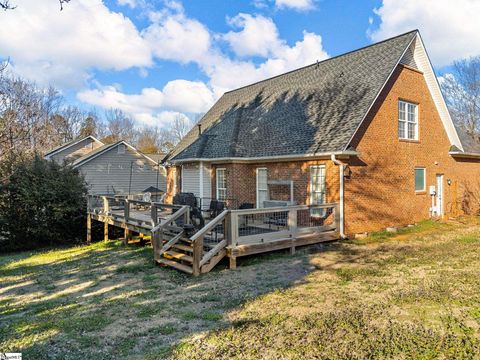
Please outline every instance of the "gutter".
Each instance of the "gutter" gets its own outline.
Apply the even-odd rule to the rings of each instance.
[[[453,157],[470,158],[479,158],[480,160],[480,153],[469,153],[458,151],[452,151],[448,153]]]
[[[345,234],[344,213],[344,170],[346,166],[346,164],[341,161],[337,159],[335,154],[331,154],[331,158],[332,162],[338,166],[339,166],[340,186],[340,235],[342,239],[348,238]]]
[[[168,161],[174,164],[180,163],[199,162],[255,162],[271,161],[304,160],[311,158],[328,158],[333,155],[347,157],[352,156],[356,156],[359,154],[355,151],[349,150],[344,151],[328,152],[308,154],[290,155],[271,156],[257,157],[233,157],[211,158],[193,158],[174,160]]]

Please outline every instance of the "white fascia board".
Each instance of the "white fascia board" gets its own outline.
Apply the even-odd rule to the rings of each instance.
[[[318,158],[324,158],[329,159],[332,154],[342,157],[342,156],[349,157],[358,155],[357,151],[339,151],[337,152],[329,152],[313,154],[291,155],[272,156],[258,157],[235,157],[213,158],[190,158],[186,159],[172,160],[172,163],[175,164],[197,162],[207,162],[211,163],[230,162],[270,162],[279,161],[300,160],[304,160],[306,161]]]

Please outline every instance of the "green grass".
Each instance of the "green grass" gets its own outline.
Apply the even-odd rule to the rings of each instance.
[[[412,228],[400,229],[398,233],[378,232],[365,239],[301,249],[293,256],[280,252],[238,260],[238,269],[230,272],[221,266],[213,272],[194,278],[170,269],[153,266],[151,249],[133,246],[125,247],[120,242],[96,243],[88,246],[12,254],[0,256],[0,351],[22,352],[25,358],[74,359],[114,359],[120,357],[139,359],[179,358],[228,359],[232,358],[267,359],[287,358],[364,359],[404,358],[421,359],[477,359],[480,349],[480,220],[464,219],[455,223],[422,222]]]

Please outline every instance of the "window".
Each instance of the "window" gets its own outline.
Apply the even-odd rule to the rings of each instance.
[[[426,180],[425,182],[426,174],[426,169],[424,168],[415,168],[415,191],[417,192],[421,192],[426,191]]]
[[[217,168],[216,171],[216,196],[217,200],[226,200],[227,196],[226,182],[226,178],[225,173],[226,175],[226,169],[224,168]]]
[[[124,144],[120,144],[117,149],[117,153],[120,154],[125,154],[125,146]]]
[[[311,205],[317,205],[325,203],[325,196],[326,198],[325,189],[325,165],[321,165],[317,166],[310,166],[310,201]],[[324,209],[312,209],[311,215],[316,216],[322,216],[324,213]]]
[[[264,206],[264,201],[269,199],[268,198],[268,175],[267,168],[257,168],[256,181],[257,179],[257,208],[263,208]]]
[[[398,135],[400,139],[418,140],[418,105],[411,103],[403,101],[398,101]]]

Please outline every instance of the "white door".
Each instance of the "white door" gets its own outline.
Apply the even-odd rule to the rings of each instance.
[[[442,217],[444,214],[444,202],[443,181],[443,175],[438,175],[437,173],[436,178],[436,208],[437,216]]]
[[[267,168],[257,168],[256,171],[256,186],[257,204],[257,208],[263,208],[264,206],[264,201],[268,200],[268,177]]]

